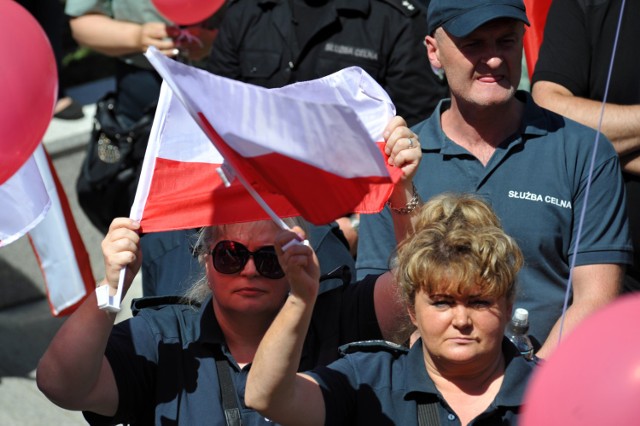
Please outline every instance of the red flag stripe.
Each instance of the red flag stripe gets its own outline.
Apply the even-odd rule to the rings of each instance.
[[[524,46],[528,75],[531,80],[537,60],[540,47],[543,40],[544,30],[547,14],[552,0],[525,0],[525,4],[527,11],[527,15],[531,25],[524,34]]]
[[[69,238],[68,242],[71,246],[74,254],[74,259],[69,261],[70,267],[77,267],[83,282],[85,289],[85,295],[73,304],[61,309],[53,305],[51,298],[52,286],[61,286],[66,284],[63,282],[51,282],[48,276],[46,268],[42,266],[47,263],[46,259],[41,259],[38,248],[37,243],[29,234],[29,240],[38,261],[45,283],[45,287],[51,312],[56,316],[64,316],[73,313],[84,300],[95,288],[95,282],[88,253],[83,242],[71,211],[70,205],[49,154],[43,146],[43,151],[53,180],[64,219],[64,224],[60,225],[66,227],[67,234]]]

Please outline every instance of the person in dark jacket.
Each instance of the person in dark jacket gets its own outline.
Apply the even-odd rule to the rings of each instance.
[[[423,42],[427,31],[425,15],[420,7],[408,1],[383,0],[236,0],[231,2],[211,52],[208,69],[216,74],[270,88],[281,87],[288,84],[322,77],[349,66],[359,66],[369,73],[388,93],[396,106],[398,115],[402,116],[410,126],[430,115],[440,99],[447,96],[448,90],[445,80],[431,70]]]

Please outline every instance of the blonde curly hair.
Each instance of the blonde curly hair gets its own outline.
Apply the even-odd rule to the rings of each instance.
[[[415,233],[402,242],[398,250],[394,274],[398,285],[400,295],[411,310],[414,306],[416,293],[421,290],[429,294],[444,293],[462,296],[477,292],[478,287],[482,293],[477,296],[497,298],[505,297],[510,304],[514,301],[516,288],[516,276],[523,263],[522,253],[514,240],[504,232],[496,215],[487,203],[475,195],[446,193],[436,196],[422,206],[415,227]]]

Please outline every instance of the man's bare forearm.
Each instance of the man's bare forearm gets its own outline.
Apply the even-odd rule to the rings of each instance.
[[[575,96],[562,86],[545,81],[535,82],[532,92],[534,99],[539,105],[597,130],[602,110],[602,102]],[[640,151],[640,105],[621,105],[606,103],[602,123],[602,131],[613,144],[616,151],[621,156]]]

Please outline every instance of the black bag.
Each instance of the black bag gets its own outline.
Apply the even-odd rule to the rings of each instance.
[[[106,235],[112,220],[116,217],[128,217],[134,198],[155,111],[155,105],[149,108],[140,120],[127,128],[123,128],[117,118],[114,93],[110,92],[98,101],[91,134],[81,171],[76,183],[76,189],[80,206],[93,225]]]

